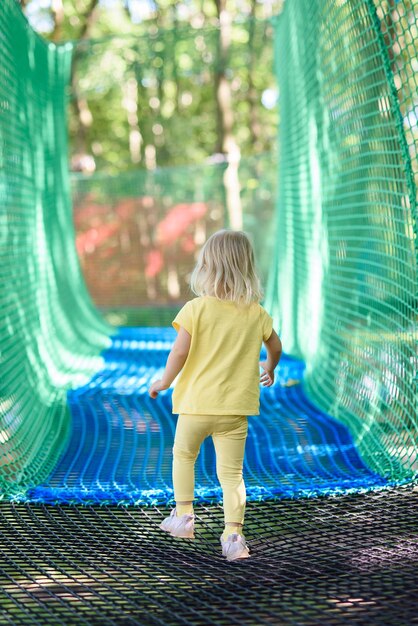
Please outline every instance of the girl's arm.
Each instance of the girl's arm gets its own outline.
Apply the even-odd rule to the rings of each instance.
[[[184,328],[180,327],[177,337],[170,352],[162,378],[154,382],[149,389],[149,395],[154,399],[158,396],[158,392],[169,388],[171,384],[181,370],[187,358],[189,352],[191,340],[191,336]]]
[[[262,367],[264,371],[260,376],[260,381],[264,387],[270,387],[274,382],[274,370],[279,362],[282,352],[282,344],[276,332],[273,330],[268,340],[264,342],[268,356],[266,361],[260,362],[260,367]]]

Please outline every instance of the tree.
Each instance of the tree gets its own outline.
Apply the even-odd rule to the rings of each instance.
[[[275,146],[277,114],[260,106],[261,92],[274,84],[271,31],[259,19],[271,5],[250,0],[241,3],[239,13],[234,3],[226,4],[226,0],[211,3],[194,0],[184,4],[168,0],[158,2],[146,21],[132,22],[136,2],[115,2],[112,11],[96,0],[55,0],[53,6],[41,10],[50,20],[49,32],[43,34],[52,40],[79,40],[74,49],[70,99],[70,144],[73,169],[81,171],[95,169],[115,173],[138,166],[149,168],[160,166],[202,162],[215,153],[221,153],[228,161],[225,194],[232,226],[241,227],[240,197],[237,172],[240,156],[272,150]],[[37,22],[46,27],[49,21]]]
[[[227,0],[214,0],[219,21],[218,42],[218,61],[215,73],[215,87],[217,107],[218,131],[218,137],[217,152],[225,155],[228,163],[224,176],[226,203],[230,225],[234,229],[242,229],[242,211],[240,197],[240,187],[238,173],[240,157],[240,150],[236,142],[233,130],[234,126],[234,117],[232,103],[231,87],[226,74],[231,38],[231,16],[226,7]]]

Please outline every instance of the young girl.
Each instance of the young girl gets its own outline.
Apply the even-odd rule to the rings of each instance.
[[[172,323],[178,334],[169,356],[162,378],[151,385],[149,392],[151,398],[156,398],[159,392],[168,388],[181,370],[173,395],[173,413],[179,414],[173,450],[173,482],[176,507],[162,523],[161,528],[177,537],[194,538],[194,465],[203,440],[212,435],[216,456],[216,470],[223,492],[225,527],[221,540],[223,556],[230,560],[249,557],[249,551],[242,532],[245,511],[246,493],[242,473],[245,443],[247,435],[247,415],[259,415],[260,381],[266,388],[274,383],[274,370],[279,361],[282,349],[280,339],[272,328],[272,319],[259,303],[262,295],[259,280],[255,272],[253,251],[247,236],[242,232],[221,230],[210,237],[202,249],[191,279],[191,288],[198,297],[185,304]],[[266,346],[268,357],[266,361],[258,363],[262,341]],[[260,377],[259,364],[263,371]]]

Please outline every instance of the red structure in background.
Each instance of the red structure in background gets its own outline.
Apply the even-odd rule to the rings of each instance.
[[[148,196],[119,198],[113,203],[100,203],[92,192],[75,202],[74,217],[76,233],[76,245],[87,286],[96,305],[102,308],[126,308],[181,303],[189,298],[188,278],[195,263],[197,251],[208,235],[223,226],[221,219],[223,214],[221,210],[215,210],[215,203],[207,202],[178,203],[167,209],[163,202]]]
[[[207,211],[207,205],[204,203],[193,203],[189,204],[183,203],[174,206],[168,213],[164,219],[157,225],[156,232],[156,239],[159,245],[172,245],[178,238],[183,236],[191,225],[204,217]]]

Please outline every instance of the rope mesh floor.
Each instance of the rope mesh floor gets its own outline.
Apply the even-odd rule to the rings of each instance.
[[[33,480],[34,486],[26,490],[14,484],[13,501],[58,504],[117,504],[142,506],[153,505],[164,506],[172,502],[172,448],[177,417],[172,414],[172,388],[163,392],[154,401],[148,395],[149,384],[161,374],[175,337],[174,328],[121,328],[103,355],[104,365],[84,386],[68,391],[68,401],[71,417],[66,443],[52,470],[42,483]],[[244,475],[248,500],[271,499],[277,497],[286,497],[340,494],[346,491],[407,483],[406,472],[397,456],[378,446],[368,450],[376,466],[378,458],[385,473],[374,472],[360,455],[350,430],[336,419],[317,408],[305,393],[303,384],[297,384],[302,379],[305,366],[301,360],[284,354],[277,369],[276,383],[271,387],[260,389],[260,416],[249,416],[249,431],[244,462]],[[216,473],[215,453],[212,441],[209,437],[203,444],[196,465],[195,497],[202,503],[216,502],[222,495]]]
[[[199,506],[196,540],[175,539],[158,530],[157,525],[168,509],[105,506],[86,507],[0,503],[0,572],[2,584],[0,624],[89,624],[96,625],[129,624],[172,625],[235,624],[336,624],[410,625],[418,623],[416,606],[418,553],[417,487],[405,486],[383,491],[305,499],[248,503],[246,533],[252,552],[252,559],[228,564],[220,555],[219,536],[222,526],[222,511],[220,507]]]

